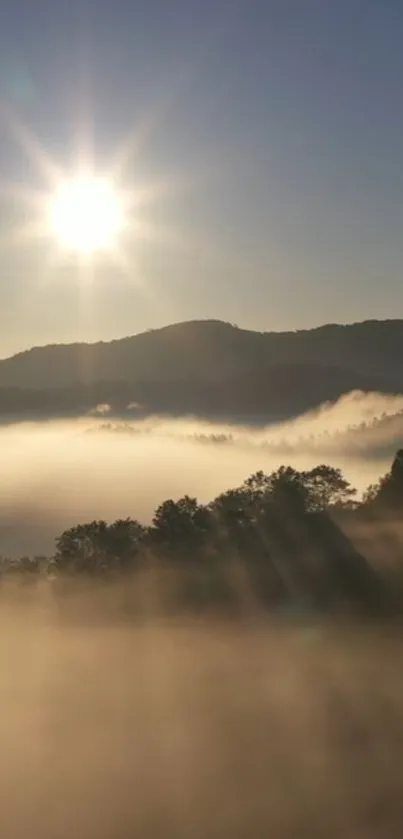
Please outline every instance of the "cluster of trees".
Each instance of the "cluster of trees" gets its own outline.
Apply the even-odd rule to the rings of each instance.
[[[338,469],[323,464],[303,472],[285,466],[270,474],[259,472],[252,475],[239,487],[228,490],[206,505],[187,495],[177,500],[167,499],[157,508],[149,527],[131,518],[108,523],[101,521],[79,524],[63,532],[57,539],[53,558],[25,558],[17,562],[3,561],[3,573],[17,572],[30,576],[40,573],[58,579],[77,575],[108,578],[130,572],[140,572],[150,567],[174,569],[178,579],[185,583],[183,596],[186,602],[227,602],[236,595],[237,586],[264,606],[289,601],[291,597],[324,608],[340,602],[376,607],[385,602],[385,587],[369,562],[351,543],[340,525],[343,518],[397,515],[403,510],[403,452],[399,452],[389,473],[375,485],[370,487],[362,500],[358,502],[356,491]]]
[[[261,472],[251,475],[240,487],[223,492],[211,504],[203,505],[194,498],[186,495],[178,500],[167,499],[156,510],[150,527],[146,527],[133,519],[118,520],[108,526],[103,520],[76,526],[64,532],[56,541],[55,566],[60,568],[87,569],[116,566],[127,567],[137,561],[147,548],[157,555],[171,560],[186,561],[199,560],[211,553],[229,553],[235,545],[238,551],[243,542],[249,552],[252,533],[264,534],[268,529],[268,520],[283,522],[285,530],[291,518],[305,519],[309,514],[339,507],[347,508],[353,505],[356,492],[338,469],[326,466],[319,466],[310,471],[299,472],[289,467],[283,467],[269,475]]]

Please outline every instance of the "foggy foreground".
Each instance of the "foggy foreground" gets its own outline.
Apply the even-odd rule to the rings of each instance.
[[[189,418],[173,420],[153,418],[124,425],[110,420],[107,406],[100,406],[96,416],[70,421],[17,424],[0,427],[2,474],[0,493],[0,554],[15,556],[53,553],[55,536],[76,523],[100,519],[112,521],[118,518],[133,517],[148,525],[156,507],[164,500],[190,494],[205,504],[230,487],[237,486],[252,473],[261,469],[268,473],[284,464],[307,470],[321,463],[341,467],[348,480],[361,492],[390,468],[390,460],[403,440],[403,397],[354,393],[343,397],[333,406],[325,405],[295,420],[259,428],[212,424]]]
[[[71,593],[62,603],[48,586],[34,590],[2,590],[0,608],[1,705],[0,800],[0,835],[12,839],[122,839],[167,837],[188,839],[321,837],[380,839],[403,836],[402,768],[403,726],[401,715],[403,684],[400,665],[401,640],[389,630],[262,622],[252,613],[235,624],[212,620],[164,624],[152,610],[141,624],[122,619],[122,590],[113,587],[106,595],[87,588]]]
[[[0,587],[0,836],[9,839],[211,839],[290,839],[330,837],[348,839],[392,839],[403,836],[403,753],[401,627],[377,620],[372,626],[310,615],[306,603],[298,615],[287,603],[268,618],[242,572],[233,579],[239,605],[231,620],[206,609],[197,619],[163,607],[175,591],[174,567],[157,567],[151,557],[145,572],[104,583],[87,580],[16,576],[4,577]],[[322,462],[339,464],[360,490],[390,467],[388,447],[394,449],[402,431],[401,400],[381,402],[375,396],[352,397],[297,421],[268,429],[211,427],[192,421],[136,423],[133,428],[102,428],[99,420],[2,428],[1,552],[8,552],[7,540],[18,552],[46,550],[63,527],[95,518],[133,515],[146,522],[157,502],[191,492],[205,502],[257,469],[269,470],[285,462],[304,469]],[[374,562],[385,563],[385,534],[376,520],[361,533],[352,533]],[[399,519],[395,536],[398,556],[403,538]]]

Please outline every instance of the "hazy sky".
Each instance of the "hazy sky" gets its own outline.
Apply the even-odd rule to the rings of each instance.
[[[97,168],[107,170],[118,147],[132,137],[133,143],[122,176],[125,187],[168,185],[143,211],[148,225],[160,235],[126,246],[126,271],[104,262],[97,265],[91,282],[80,279],[75,265],[52,264],[50,241],[16,241],[14,234],[21,221],[32,222],[33,208],[3,193],[0,202],[0,356],[39,343],[116,337],[182,319],[216,317],[259,329],[299,328],[326,322],[403,316],[402,264],[403,180],[403,5],[401,0],[137,0],[94,0],[88,3],[59,0],[0,0],[0,94],[31,130],[47,153],[68,169],[73,168],[78,148],[91,136]],[[46,181],[10,127],[10,116],[1,116],[0,180],[46,190]]]

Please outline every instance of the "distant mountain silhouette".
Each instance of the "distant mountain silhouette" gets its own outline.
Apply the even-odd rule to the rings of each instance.
[[[403,393],[403,320],[369,321],[344,326],[331,324],[310,330],[276,333],[245,330],[224,322],[211,320],[180,323],[119,340],[89,344],[51,345],[31,349],[0,361],[0,415],[64,415],[87,411],[99,403],[108,403],[119,413],[124,412],[130,403],[139,403],[144,413],[155,412],[173,414],[194,413],[202,416],[253,417],[291,416],[353,390]]]

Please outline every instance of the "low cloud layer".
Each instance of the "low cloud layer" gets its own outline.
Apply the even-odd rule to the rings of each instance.
[[[190,418],[175,420],[156,418],[125,424],[115,422],[110,415],[65,422],[17,424],[1,428],[2,474],[0,497],[0,553],[14,555],[52,552],[55,536],[74,523],[100,517],[110,521],[117,517],[131,516],[148,523],[155,507],[164,499],[190,493],[205,502],[229,487],[237,485],[258,468],[270,472],[282,464],[290,464],[303,470],[323,461],[341,467],[350,481],[361,491],[389,468],[393,453],[403,442],[403,397],[386,397],[376,394],[353,393],[342,398],[333,406],[325,405],[313,412],[289,422],[258,428],[211,424]]]

